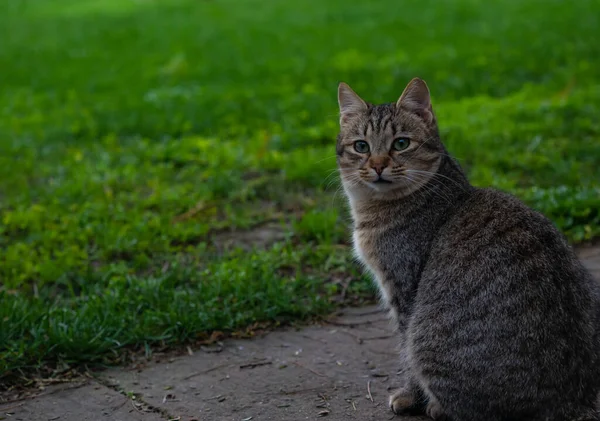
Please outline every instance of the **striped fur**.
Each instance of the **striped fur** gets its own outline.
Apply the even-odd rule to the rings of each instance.
[[[381,293],[382,302],[389,309],[398,332],[401,368],[407,385],[390,397],[390,405],[395,412],[426,412],[431,418],[458,421],[549,421],[599,420],[596,410],[596,400],[600,386],[600,290],[566,241],[549,220],[510,195],[491,189],[478,189],[470,185],[463,171],[441,143],[427,88],[423,81],[414,79],[396,103],[381,105],[367,104],[344,83],[339,87],[340,131],[337,141],[338,166],[354,221],[354,244],[357,257],[373,275]],[[396,152],[391,145],[398,137],[409,139],[411,144],[404,150]],[[356,152],[355,141],[366,141],[369,146],[369,153]]]

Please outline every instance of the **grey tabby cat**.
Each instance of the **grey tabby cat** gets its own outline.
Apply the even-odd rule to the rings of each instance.
[[[600,420],[596,410],[596,398],[600,388],[600,290],[569,245],[549,220],[510,195],[491,189],[481,189],[471,186],[461,168],[449,155],[440,139],[427,85],[421,79],[413,79],[395,104],[374,105],[364,102],[346,83],[339,84],[340,132],[337,142],[337,158],[344,189],[349,201],[354,223],[354,243],[356,254],[376,279],[383,303],[391,310],[400,339],[402,368],[407,380],[405,386],[390,397],[390,406],[395,413],[424,412],[434,420],[449,419],[456,421],[569,421]]]

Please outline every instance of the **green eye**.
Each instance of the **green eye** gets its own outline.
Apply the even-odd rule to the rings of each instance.
[[[354,142],[354,148],[357,152],[362,153],[368,153],[369,151],[369,146],[367,142],[361,140]]]
[[[397,138],[399,139],[395,139],[392,145],[392,148],[397,151],[401,151],[405,149],[409,146],[410,142],[410,140],[406,138]]]

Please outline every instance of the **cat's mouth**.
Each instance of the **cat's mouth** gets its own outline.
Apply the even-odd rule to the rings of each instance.
[[[380,176],[379,176],[377,180],[374,181],[375,184],[390,184],[393,182],[385,179]]]

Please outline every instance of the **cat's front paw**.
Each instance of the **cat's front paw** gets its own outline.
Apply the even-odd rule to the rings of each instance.
[[[427,416],[431,418],[436,421],[449,421],[449,419],[438,402],[430,400],[428,403],[425,411]]]
[[[389,406],[395,414],[399,415],[405,413],[410,410],[416,406],[416,401],[414,393],[408,389],[402,388],[393,393],[389,398]]]

